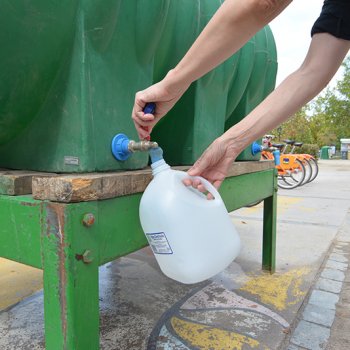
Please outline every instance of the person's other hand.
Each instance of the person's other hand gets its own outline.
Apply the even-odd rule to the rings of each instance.
[[[230,145],[229,141],[222,136],[214,141],[204,152],[201,156],[188,171],[189,176],[199,176],[203,177],[209,181],[218,189],[227,175],[229,169],[238,154],[238,152]],[[199,179],[185,179],[183,181],[186,186],[192,186],[202,192],[204,193],[208,191]],[[214,197],[209,193],[207,194],[208,199],[212,199]]]
[[[173,107],[187,89],[189,85],[183,86],[175,82],[174,74],[171,70],[163,80],[142,91],[136,92],[135,101],[132,113],[132,118],[139,136],[141,140],[149,138],[151,132],[153,128],[160,119],[167,114],[169,110]],[[143,110],[147,104],[153,101],[156,105],[154,114],[145,114]]]

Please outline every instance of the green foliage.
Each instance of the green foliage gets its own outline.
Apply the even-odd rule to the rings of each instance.
[[[309,144],[314,143],[314,138],[311,130],[309,126],[310,122],[306,113],[306,107],[304,107],[288,120],[279,127],[273,130],[272,134],[276,136],[275,141],[282,141],[285,139],[290,139],[295,140],[300,142],[309,143]]]
[[[278,137],[274,140],[281,141],[284,139],[294,139],[305,144],[311,144],[318,145],[319,148],[325,145],[336,144],[339,149],[340,138],[350,138],[350,55],[344,61],[342,65],[344,72],[342,79],[338,81],[334,88],[328,88],[314,100],[297,112],[294,116],[284,123],[278,128],[274,129],[271,133]]]
[[[295,153],[302,154],[309,154],[317,158],[318,158],[320,148],[319,147],[317,144],[303,144],[303,146],[301,147],[296,148]]]

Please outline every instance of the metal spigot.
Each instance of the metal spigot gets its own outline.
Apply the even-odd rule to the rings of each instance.
[[[120,161],[124,161],[128,159],[134,151],[147,151],[153,148],[157,148],[159,143],[145,140],[137,142],[129,139],[126,135],[122,134],[118,134],[112,139],[111,149],[113,154],[116,159]]]
[[[128,149],[130,152],[141,151],[147,151],[152,148],[157,148],[159,143],[150,141],[145,140],[137,142],[133,140],[130,140],[128,144]]]

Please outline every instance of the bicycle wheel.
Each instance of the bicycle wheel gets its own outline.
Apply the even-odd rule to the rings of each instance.
[[[298,163],[298,167],[286,172],[286,174],[281,175],[281,179],[279,179],[278,184],[279,187],[286,189],[293,189],[301,185],[304,181],[306,172],[305,167],[303,164],[303,162],[298,159],[294,160]]]
[[[316,159],[314,158],[310,158],[309,161],[312,168],[312,175],[309,180],[309,182],[311,182],[317,177],[319,170],[318,164]]]
[[[303,185],[309,182],[313,174],[313,169],[311,165],[311,164],[307,158],[303,158],[299,160],[301,160],[305,168],[305,175],[304,179],[300,185]],[[294,181],[299,182],[297,181],[299,180],[294,178],[294,174],[291,175],[291,176]]]
[[[298,186],[292,186],[284,180],[284,176],[281,176],[279,175],[277,180],[277,184],[279,188],[286,189],[292,189]]]
[[[298,186],[298,184],[296,185],[293,184],[293,185],[286,181],[286,178],[289,176],[278,175],[277,184],[279,188],[286,189],[292,189]]]

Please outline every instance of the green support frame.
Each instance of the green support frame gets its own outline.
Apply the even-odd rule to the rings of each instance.
[[[42,269],[44,273],[44,294],[46,350],[76,350],[99,349],[99,310],[98,287],[98,266],[144,247],[147,243],[138,220],[138,210],[141,193],[127,196],[100,201],[67,204],[33,200],[31,196],[0,196],[0,256]],[[220,189],[229,212],[259,200],[264,200],[263,247],[262,268],[273,273],[275,269],[276,215],[277,185],[275,168],[227,178]],[[86,220],[86,214],[90,214],[90,220]]]

